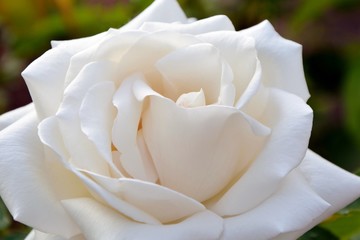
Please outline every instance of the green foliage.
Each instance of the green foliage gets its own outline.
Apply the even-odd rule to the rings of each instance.
[[[299,238],[299,240],[339,240],[339,238],[334,235],[329,231],[321,227],[317,226],[312,229]]]
[[[360,145],[360,94],[359,96],[360,90],[360,45],[356,46],[350,48],[349,59],[350,59],[348,73],[346,77],[346,80],[343,93],[345,105],[346,123],[349,131],[356,140],[359,147]]]
[[[5,206],[1,200],[0,198],[0,232],[4,230],[8,227],[9,227],[10,223],[11,223],[10,218],[10,217]]]
[[[335,214],[331,217],[322,223],[321,226],[331,232],[335,235],[341,240],[351,240],[360,239],[360,199],[354,202],[354,203]]]

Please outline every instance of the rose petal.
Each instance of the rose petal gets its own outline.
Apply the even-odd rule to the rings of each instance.
[[[307,149],[312,123],[312,112],[311,108],[295,95],[276,89],[270,89],[266,108],[259,120],[271,128],[272,132],[267,142],[255,160],[246,172],[221,198],[211,209],[221,216],[230,216],[243,213],[255,207],[277,190],[283,178],[302,161]],[[254,189],[261,189],[261,191],[254,191]]]
[[[109,206],[121,213],[127,217],[132,219],[138,222],[149,224],[160,224],[160,221],[151,215],[130,203],[127,202],[110,192],[86,175],[84,174],[85,172],[89,173],[90,172],[79,169],[69,166],[72,170],[83,182],[87,187],[94,197],[105,203]]]
[[[82,198],[82,199],[67,200],[63,202],[64,206],[73,217],[80,227],[85,235],[86,239],[91,240],[105,239],[110,240],[140,239],[155,240],[161,239],[182,240],[217,240],[222,230],[222,219],[216,215],[208,211],[204,211],[196,214],[178,223],[167,225],[155,225],[143,224],[131,221],[118,214],[111,209],[98,203],[91,199]]]
[[[224,231],[221,239],[225,240],[250,239],[265,240],[272,239],[282,233],[297,230],[303,228],[303,226],[313,222],[317,217],[325,212],[330,206],[327,202],[317,195],[307,183],[306,179],[295,170],[285,178],[279,190],[270,197],[255,208],[247,212],[234,217],[225,218]],[[258,190],[262,191],[263,189]]]
[[[57,117],[52,117],[43,121],[40,126],[40,137],[42,142],[51,149],[57,154],[58,158],[64,165],[68,169],[74,173],[83,183],[88,189],[96,198],[101,199],[109,205],[126,216],[135,220],[136,221],[153,224],[157,224],[161,223],[158,220],[146,213],[132,205],[118,198],[113,194],[108,191],[101,186],[83,173],[85,170],[80,170],[72,165],[68,161],[69,156],[65,149],[64,143],[61,140],[61,134]]]
[[[24,106],[13,110],[6,113],[0,115],[0,131],[7,127],[15,122],[20,119],[27,114],[35,110],[34,108],[34,104],[32,103],[31,103]]]
[[[170,31],[189,34],[193,34],[193,35],[216,31],[226,31],[224,30],[232,31],[236,31],[231,21],[227,16],[222,15],[218,15],[204,19],[203,19],[190,23],[183,24],[177,22],[173,23],[155,22],[156,21],[150,22],[146,22],[140,27],[140,31],[141,30],[149,32],[153,32],[161,30]]]
[[[117,179],[109,178],[95,174],[89,173],[90,176],[102,186],[110,192],[115,194],[116,196],[133,205],[154,217],[163,223],[173,222],[182,218],[187,217],[201,211],[205,210],[204,206],[198,202],[182,194],[157,184],[147,182],[134,179],[121,178]]]
[[[257,53],[255,47],[255,42],[253,38],[237,33],[239,32],[225,31],[218,31],[199,35],[196,37],[204,41],[210,43],[216,47],[220,51],[221,55],[230,66],[233,72],[233,84],[235,85],[236,93],[236,101],[242,96],[250,81],[252,79],[257,67]]]
[[[68,237],[70,237],[80,232],[61,206],[57,198],[57,190],[50,185],[45,166],[43,147],[38,138],[37,133],[38,118],[32,112],[0,132],[0,188],[1,196],[15,219],[27,225],[46,232],[51,232]]]
[[[187,22],[187,18],[183,11],[179,5],[176,0],[156,0],[149,6],[140,14],[129,22],[129,23],[122,27],[121,30],[125,30],[138,29],[143,23],[148,22],[164,22],[168,23],[175,22]]]
[[[360,179],[356,176],[338,167],[327,161],[323,158],[310,150],[308,150],[304,159],[304,160],[299,167],[300,172],[302,173],[309,183],[312,188],[324,199],[331,204],[331,208],[328,210],[327,215],[330,215],[334,212],[338,210],[356,199],[360,193]],[[341,198],[337,197],[341,195]]]
[[[62,51],[65,51],[71,55],[75,55],[75,54],[84,50],[87,48],[94,46],[92,45],[97,45],[107,34],[107,32],[103,32],[92,36],[81,38],[69,40],[51,41],[51,44],[52,48],[61,48]]]
[[[147,110],[143,114],[142,123],[145,140],[155,165],[161,185],[174,189],[201,202],[210,198],[219,192],[242,170],[252,161],[262,144],[264,137],[254,134],[249,123],[242,113],[236,109],[217,105],[187,109],[179,107],[170,100],[155,96],[151,96]]]
[[[201,106],[205,106],[206,102],[204,93],[202,89],[201,88],[199,92],[192,92],[183,94],[176,100],[176,104],[179,106],[187,108],[197,107]]]
[[[79,110],[80,112],[81,103],[87,92],[94,84],[105,81],[114,81],[115,73],[115,65],[110,62],[94,62],[88,64],[80,73],[77,77],[67,88],[64,95],[64,99],[56,116],[59,120],[62,135],[66,148],[70,154],[72,163],[79,167],[92,171],[106,175],[109,173],[108,165],[97,151],[93,144],[81,130],[80,125]]]
[[[223,63],[219,51],[210,44],[206,43],[201,43],[178,49],[159,60],[156,64],[157,69],[160,71],[164,78],[163,84],[164,88],[163,95],[175,100],[183,93],[198,91],[203,88],[206,100],[208,104],[217,102],[219,96],[220,90]]]
[[[106,81],[97,84],[90,88],[86,94],[82,102],[79,113],[81,129],[95,146],[97,150],[108,163],[116,170],[116,168],[112,162],[111,144],[112,146],[111,137],[111,131],[116,110],[112,104],[112,96],[115,91],[115,87],[113,82]]]
[[[240,31],[239,33],[245,36],[250,36],[254,38],[256,43],[256,49],[262,66],[263,76],[263,80],[266,85],[280,88],[297,95],[306,101],[310,97],[304,76],[302,60],[302,46],[294,42],[282,38],[274,29],[268,21],[264,21],[259,24],[250,28]]]
[[[310,150],[308,150],[303,161],[297,169],[304,177],[308,183],[309,186],[321,197],[331,205],[325,212],[316,218],[316,220],[308,223],[304,223],[303,227],[300,230],[281,234],[275,238],[277,239],[295,239],[299,237],[318,223],[326,219],[334,213],[353,201],[360,195],[360,179],[356,176],[345,171],[327,161],[320,156]]]
[[[113,29],[109,29],[99,41],[72,56],[70,64],[66,74],[65,87],[67,87],[76,77],[85,66],[91,62],[96,61],[109,61],[116,62],[120,60],[125,52],[136,42],[137,42],[140,37],[144,36],[145,33],[141,31],[131,31],[123,32]]]
[[[26,237],[25,240],[85,240],[83,236],[82,235],[78,235],[74,237],[69,238],[65,238],[58,235],[44,233],[40,231],[36,230],[32,230]]]
[[[223,61],[222,62],[221,85],[220,91],[218,99],[217,104],[222,105],[230,106],[234,106],[234,102],[236,97],[236,91],[235,87],[233,83],[234,75],[233,77],[233,72],[231,68],[227,62]]]
[[[122,80],[133,74],[140,72],[146,77],[146,79],[152,88],[159,92],[163,92],[162,87],[161,75],[158,72],[154,65],[160,59],[176,49],[195,44],[200,42],[197,38],[191,35],[180,34],[173,32],[154,32],[146,35],[142,37],[131,46],[122,57],[118,63],[118,79]]]
[[[24,78],[29,90],[37,112],[40,118],[42,119],[54,114],[59,106],[63,96],[65,76],[70,63],[71,54],[57,47],[46,52],[40,57],[30,64],[22,73],[23,78]]]
[[[136,99],[133,93],[133,83],[139,79],[143,79],[141,76],[133,75],[123,82],[121,86],[114,95],[113,102],[118,111],[116,118],[115,117],[112,133],[113,144],[121,154],[120,163],[121,161],[122,166],[132,177],[146,181],[155,182],[158,177],[150,155],[148,154],[146,144],[143,140],[143,136],[138,131],[142,107],[142,102]]]

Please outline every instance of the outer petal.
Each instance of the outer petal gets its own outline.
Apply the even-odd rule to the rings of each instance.
[[[13,110],[4,114],[0,115],[0,131],[7,127],[15,122],[20,119],[27,114],[35,110],[34,107],[34,105],[35,104],[31,103],[27,105]]]
[[[277,192],[264,202],[251,211],[241,214],[237,216],[225,219],[225,228],[221,240],[231,240],[246,239],[267,240],[272,239],[280,233],[301,229],[303,226],[313,222],[317,217],[325,212],[331,206],[314,192],[308,184],[303,176],[296,171],[294,171],[287,176],[280,188]]]
[[[183,22],[183,23],[187,22],[187,18],[178,3],[174,0],[156,0],[140,14],[132,20],[127,24],[120,29],[125,30],[138,29],[143,23],[148,22],[163,22],[167,23],[176,22]]]
[[[143,224],[131,221],[121,215],[91,199],[82,198],[82,199],[67,200],[62,202],[68,211],[79,225],[87,240],[93,240],[103,239],[112,240],[126,240],[130,239],[135,240],[141,240],[145,239],[150,240],[168,239],[175,240],[218,240],[223,227],[222,224],[223,220],[216,215],[208,211],[204,211],[194,215],[178,223],[167,225],[157,225]]]
[[[90,173],[88,174],[102,186],[110,192],[127,202],[135,206],[159,220],[162,223],[167,223],[177,221],[180,219],[187,217],[206,209],[202,204],[180,193],[167,188],[160,185],[135,179],[124,178],[116,179],[106,177]]]
[[[54,114],[59,106],[63,96],[65,76],[70,63],[70,59],[72,55],[67,52],[64,49],[56,48],[48,51],[29,65],[22,73],[22,75],[25,80],[28,87],[37,112],[41,119]]]
[[[184,24],[176,22],[176,23],[151,22],[146,22],[142,25],[140,29],[146,31],[151,32],[163,30],[189,34],[198,34],[216,31],[223,31],[227,30],[230,31],[234,31],[235,29],[232,23],[229,18],[223,15],[219,15],[200,20],[190,23]]]
[[[44,233],[37,230],[32,230],[27,236],[25,239],[26,240],[85,240],[85,239],[82,235],[78,235],[74,237],[69,238],[65,238],[58,235]]]
[[[267,99],[264,99],[267,105],[264,112],[258,119],[273,130],[268,138],[267,142],[249,168],[245,173],[218,201],[211,209],[222,216],[231,216],[242,213],[254,208],[277,190],[285,176],[293,169],[300,164],[306,152],[312,124],[312,109],[307,105],[298,96],[276,89],[270,89]],[[254,189],[262,189],[258,191],[254,191]]]
[[[27,225],[46,232],[50,232],[70,237],[80,232],[78,229],[63,209],[56,197],[53,187],[49,185],[49,179],[46,172],[44,158],[43,146],[40,142],[37,135],[37,128],[38,120],[34,113],[23,117],[23,118],[0,132],[0,188],[1,196],[15,219]]]
[[[306,101],[310,97],[307,87],[304,75],[302,61],[302,46],[294,42],[282,38],[274,29],[268,21],[263,21],[263,22],[253,27],[240,31],[239,33],[244,35],[253,37],[256,42],[256,47],[263,71],[263,79],[266,85],[280,88],[297,95]]]
[[[329,162],[310,150],[308,150],[303,161],[297,169],[304,176],[307,181],[309,186],[321,197],[331,205],[323,214],[317,217],[315,221],[303,225],[303,226],[300,230],[279,235],[276,239],[295,239],[303,234],[318,223],[322,221],[334,213],[358,198],[360,194],[360,178],[343,170]]]
[[[90,178],[81,171],[68,162],[69,157],[64,145],[63,141],[61,141],[61,135],[59,127],[58,120],[56,117],[50,117],[43,121],[40,126],[40,132],[39,134],[42,142],[53,150],[54,152],[62,162],[66,168],[73,172],[82,182],[88,189],[97,199],[101,199],[109,205],[120,212],[136,221],[149,223],[154,224],[160,223],[155,218],[146,213],[130,204],[118,198],[113,194],[108,191]]]

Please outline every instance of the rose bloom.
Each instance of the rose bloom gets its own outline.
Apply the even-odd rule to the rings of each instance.
[[[360,179],[328,162],[307,148],[314,114],[306,102],[309,96],[303,72],[300,45],[280,37],[267,20],[251,28],[236,32],[228,17],[216,16],[197,21],[187,18],[174,0],[158,0],[132,21],[120,29],[113,29],[92,37],[68,41],[52,42],[52,48],[34,62],[22,73],[34,102],[1,116],[0,149],[0,190],[1,196],[15,219],[35,229],[25,239],[74,239],[207,240],[213,239],[230,240],[295,239],[315,225],[358,197],[360,193]]]

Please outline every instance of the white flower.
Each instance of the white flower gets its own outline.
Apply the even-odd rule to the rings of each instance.
[[[158,0],[127,25],[118,30],[113,29],[89,38],[53,43],[53,48],[31,64],[23,73],[33,100],[32,104],[4,115],[0,118],[3,129],[0,133],[0,193],[15,219],[34,228],[27,239],[151,239],[187,240],[232,239],[294,239],[360,195],[360,182],[359,178],[333,165],[307,149],[312,125],[312,111],[306,102],[309,95],[303,73],[300,45],[281,38],[267,21],[237,33],[227,17],[221,16],[190,22],[174,0]]]

